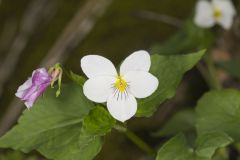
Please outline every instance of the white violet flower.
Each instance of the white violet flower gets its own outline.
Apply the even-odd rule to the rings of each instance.
[[[83,91],[85,96],[92,101],[99,103],[107,102],[107,106],[108,110],[113,117],[119,121],[123,122],[129,119],[134,116],[137,110],[137,103],[136,98],[144,98],[150,96],[157,88],[159,83],[157,78],[150,73],[149,74],[149,70],[151,65],[151,61],[149,53],[145,51],[141,50],[133,53],[124,60],[120,67],[120,72],[119,74],[111,61],[101,56],[95,55],[87,55],[81,59],[81,67],[83,71],[89,79],[85,83],[83,87]]]
[[[196,12],[194,20],[195,24],[200,27],[204,27],[206,28],[214,26],[215,24],[219,24],[220,25],[225,29],[230,29],[232,25],[234,16],[235,16],[236,12],[231,0],[213,0],[210,2],[206,0],[199,0],[197,3],[196,8]]]

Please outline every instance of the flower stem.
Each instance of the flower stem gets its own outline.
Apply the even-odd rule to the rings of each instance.
[[[214,84],[212,84],[212,80],[210,79],[209,74],[204,65],[200,63],[197,65],[197,68],[201,74],[203,78],[209,87],[209,88],[213,89],[214,88]]]
[[[214,63],[210,54],[207,54],[204,58],[204,60],[207,66],[209,74],[210,79],[212,83],[213,89],[221,89],[222,87],[219,81],[217,74],[216,68]]]
[[[117,124],[114,128],[119,131],[125,134],[126,136],[127,137],[137,146],[142,150],[148,154],[154,156],[156,155],[156,151],[150,146],[145,142],[138,136],[133,132],[122,125]]]
[[[217,71],[216,70],[215,65],[210,54],[208,54],[203,58],[205,59],[203,59],[206,65],[205,67],[203,64],[198,64],[197,67],[206,82],[211,89],[221,89],[222,87],[217,75]]]

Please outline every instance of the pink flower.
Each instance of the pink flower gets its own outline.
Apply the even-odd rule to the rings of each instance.
[[[53,78],[52,77],[47,71],[45,68],[40,68],[38,69],[33,71],[32,76],[32,77],[27,80],[24,84],[20,86],[15,94],[18,97],[23,101],[24,101],[26,106],[28,109],[31,108],[36,101],[39,96],[41,96],[46,89],[51,83]]]

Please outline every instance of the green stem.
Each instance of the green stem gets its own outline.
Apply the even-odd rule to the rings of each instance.
[[[122,125],[117,125],[116,124],[115,129],[123,133],[136,145],[145,152],[150,155],[154,156],[156,155],[156,151],[150,146],[146,143],[139,137],[133,132]]]
[[[209,53],[205,55],[204,59],[203,59],[206,65],[205,67],[202,63],[201,65],[201,63],[197,65],[197,67],[204,79],[208,85],[211,89],[221,89],[222,87],[217,75],[217,71],[216,70],[215,65],[210,54]]]
[[[215,86],[212,81],[209,75],[209,73],[206,68],[203,64],[199,63],[197,66],[197,68],[201,74],[206,83],[208,84],[209,88],[214,89],[215,87],[213,86]]]
[[[207,54],[204,58],[204,60],[207,66],[209,74],[209,76],[211,80],[213,87],[213,89],[220,89],[222,88],[218,78],[217,73],[215,66],[215,65],[210,54]]]

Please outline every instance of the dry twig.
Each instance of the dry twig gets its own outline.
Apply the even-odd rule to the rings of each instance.
[[[174,17],[168,15],[162,14],[158,14],[153,12],[147,11],[143,11],[136,13],[136,16],[147,19],[152,20],[159,21],[164,23],[169,24],[176,27],[180,28],[182,25],[182,21]]]

